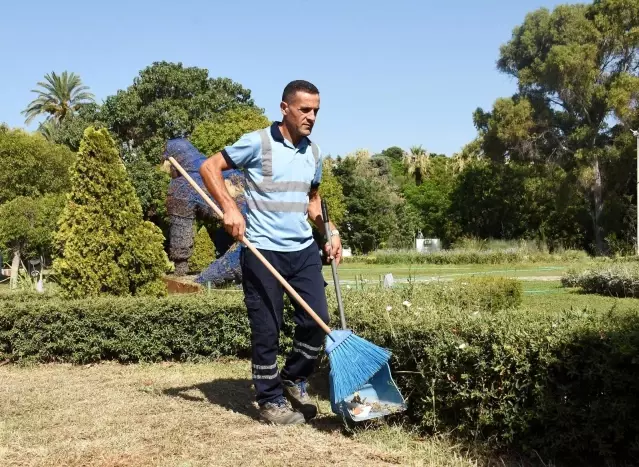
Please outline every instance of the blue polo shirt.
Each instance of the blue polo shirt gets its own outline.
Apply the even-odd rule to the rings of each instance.
[[[311,226],[307,220],[310,188],[319,186],[322,174],[322,155],[319,147],[308,138],[302,138],[297,147],[284,138],[278,126],[278,122],[274,122],[270,127],[245,134],[234,144],[223,149],[222,154],[230,166],[243,171],[246,177],[247,222],[245,237],[259,249],[278,251],[298,251],[307,247],[313,242]]]

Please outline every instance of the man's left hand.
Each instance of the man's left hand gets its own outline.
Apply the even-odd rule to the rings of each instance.
[[[334,256],[336,265],[339,265],[342,255],[342,246],[340,237],[336,235],[331,237],[332,247],[330,243],[326,243],[324,247],[324,252],[329,263],[330,263]]]

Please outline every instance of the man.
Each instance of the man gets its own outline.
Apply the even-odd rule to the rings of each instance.
[[[324,227],[318,190],[322,173],[322,156],[318,146],[309,139],[320,107],[319,90],[310,82],[300,80],[289,83],[284,89],[281,104],[282,121],[273,123],[270,127],[243,135],[237,142],[211,157],[202,165],[200,172],[206,187],[224,211],[223,224],[228,233],[236,239],[247,238],[328,325],[329,319],[320,253],[314,241],[307,217],[324,233]],[[252,334],[252,375],[261,416],[266,421],[277,424],[298,424],[315,417],[317,409],[307,394],[307,381],[320,354],[324,333],[314,320],[292,299],[295,309],[294,319],[295,325],[293,348],[280,374],[276,361],[283,314],[283,288],[279,282],[249,249],[243,248],[241,257],[243,290]],[[241,169],[246,175],[246,196],[248,207],[246,223],[226,189],[221,172],[231,168]],[[323,245],[326,256],[341,261],[342,248],[338,233],[331,223],[332,244]]]

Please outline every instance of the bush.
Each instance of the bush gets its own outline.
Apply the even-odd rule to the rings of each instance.
[[[477,277],[461,278],[457,279],[450,284],[432,288],[431,292],[434,296],[433,303],[438,304],[450,304],[465,310],[474,310],[492,312],[511,309],[519,307],[522,302],[523,289],[521,281],[516,279],[486,276],[475,276]]]
[[[215,259],[215,246],[205,226],[202,226],[197,233],[195,237],[193,253],[188,261],[189,271],[192,272],[200,272],[207,268]]]
[[[402,304],[402,294],[389,294],[381,298],[373,292],[347,291],[342,295],[349,325],[359,336],[393,350],[391,368],[396,382],[407,399],[409,419],[424,432],[453,432],[459,437],[484,443],[494,449],[536,450],[544,458],[592,460],[593,456],[608,456],[620,458],[639,456],[639,429],[636,423],[639,407],[636,394],[639,389],[639,312],[588,313],[579,311],[548,313],[525,310],[502,313],[485,313],[413,300],[409,308]]]
[[[421,253],[415,250],[379,250],[372,254],[364,256],[353,256],[344,258],[344,263],[387,264],[496,264],[519,263],[560,262],[580,261],[589,257],[584,251],[568,250],[562,253],[531,252],[526,249],[511,248],[513,249],[485,250],[444,250],[432,253]]]
[[[561,278],[561,282],[564,287],[580,287],[584,292],[617,297],[630,297],[639,298],[639,262],[629,262],[595,265],[592,267],[580,270],[573,268],[569,269]]]
[[[168,360],[197,360],[228,355],[249,356],[250,334],[246,312],[240,295],[192,296],[183,295],[164,298],[107,297],[79,300],[42,299],[33,301],[4,301],[0,312],[0,359],[85,363],[103,360],[115,360],[123,363]]]

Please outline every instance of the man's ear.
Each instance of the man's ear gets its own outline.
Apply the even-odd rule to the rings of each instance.
[[[287,115],[288,111],[288,105],[286,102],[282,101],[280,104],[280,108],[283,116]]]

